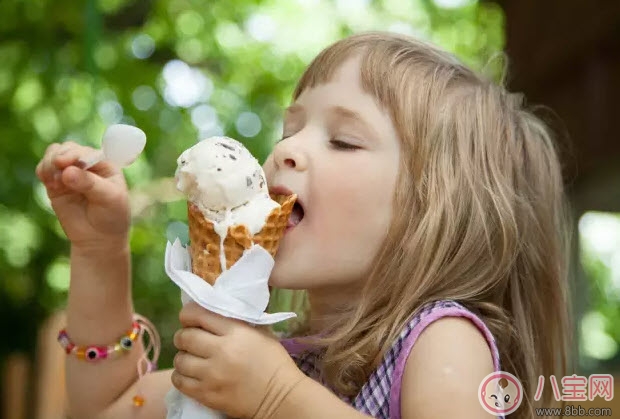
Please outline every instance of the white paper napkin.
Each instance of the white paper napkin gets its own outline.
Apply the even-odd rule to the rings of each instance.
[[[274,264],[273,257],[262,246],[254,245],[245,251],[241,258],[229,269],[220,275],[213,286],[191,272],[191,255],[178,239],[173,244],[167,243],[165,258],[165,269],[167,274],[174,283],[180,287],[183,304],[193,301],[208,310],[226,317],[239,319],[252,324],[262,325],[275,323],[297,316],[293,312],[265,313],[269,298],[268,280]],[[167,419],[219,419],[226,418],[224,414],[212,410],[187,397],[173,388],[166,397],[168,412]]]

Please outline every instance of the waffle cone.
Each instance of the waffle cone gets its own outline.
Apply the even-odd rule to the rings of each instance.
[[[285,230],[297,195],[292,195],[272,195],[271,198],[280,204],[279,208],[274,208],[268,216],[262,230],[253,236],[245,225],[236,225],[230,226],[224,241],[226,264],[228,270],[243,254],[245,250],[250,248],[252,243],[260,245],[273,256],[276,254],[280,240]],[[196,205],[188,201],[188,219],[191,256],[193,273],[199,276],[212,285],[214,284],[217,277],[222,273],[220,261],[220,245],[221,239],[214,229],[214,224],[206,218]]]

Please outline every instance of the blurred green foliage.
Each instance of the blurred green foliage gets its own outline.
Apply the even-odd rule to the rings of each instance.
[[[587,212],[579,219],[579,236],[581,264],[587,281],[586,295],[580,296],[586,300],[586,310],[579,322],[579,330],[580,364],[584,370],[596,372],[607,372],[618,369],[620,362],[620,288],[620,214],[593,212]]]
[[[68,244],[52,212],[44,190],[33,173],[48,144],[69,139],[96,147],[106,126],[118,122],[134,124],[146,131],[148,142],[144,154],[125,172],[132,191],[133,224],[132,239],[135,309],[152,319],[161,331],[164,345],[161,366],[170,366],[172,357],[171,337],[178,325],[179,293],[163,272],[163,256],[166,239],[178,235],[186,218],[184,202],[176,200],[170,183],[179,153],[199,139],[222,133],[242,140],[259,159],[264,159],[281,130],[281,110],[287,106],[297,78],[314,55],[330,43],[353,32],[376,29],[404,32],[435,41],[478,69],[503,48],[503,16],[497,4],[472,0],[266,0],[85,0],[4,0],[0,2],[0,224],[0,317],[6,338],[0,342],[0,360],[8,352],[18,350],[33,354],[38,324],[52,312],[63,307],[69,286]]]

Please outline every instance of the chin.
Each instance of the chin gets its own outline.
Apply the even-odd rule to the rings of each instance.
[[[285,289],[297,289],[297,287],[294,287],[294,279],[292,275],[288,275],[280,269],[274,267],[274,268],[269,279],[269,285],[273,287]]]
[[[297,269],[292,269],[284,263],[279,263],[276,261],[269,280],[269,285],[278,288],[300,290],[308,288],[307,281],[302,280],[305,276]]]

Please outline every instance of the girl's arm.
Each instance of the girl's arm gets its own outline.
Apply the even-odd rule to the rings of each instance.
[[[367,419],[371,417],[359,412],[338,398],[334,394],[318,383],[310,378],[306,378],[298,383],[283,400],[274,413],[267,418],[270,419],[287,419],[291,418],[302,419]]]
[[[123,175],[119,169],[105,162],[99,163],[86,172],[77,166],[80,160],[88,160],[97,151],[71,142],[60,144],[50,144],[35,172],[45,186],[53,209],[71,245],[71,276],[67,314],[67,330],[70,340],[80,346],[113,344],[131,328],[133,311],[131,296],[131,275],[128,239],[130,216],[127,187]],[[137,361],[143,353],[142,344],[137,344],[133,349],[116,359],[87,362],[69,354],[66,364],[66,383],[70,414],[73,419],[96,419],[105,416],[119,419],[143,417],[164,418],[163,395],[170,386],[170,373],[164,372],[150,375],[143,380],[142,393],[147,401],[141,408],[135,408],[131,402],[137,375]],[[135,414],[136,409],[140,409],[140,415]],[[115,412],[111,417],[105,412]]]
[[[468,320],[452,317],[438,320],[430,325],[421,333],[408,358],[403,376],[401,391],[401,407],[402,419],[436,419],[450,417],[469,419],[492,418],[482,407],[478,398],[478,389],[483,379],[494,370],[491,352],[485,339],[478,329]]]
[[[172,387],[171,380],[172,369],[169,369],[147,374],[139,383],[135,383],[116,400],[95,418],[98,419],[121,419],[125,418],[138,419],[164,419],[167,413],[164,400],[167,393]],[[139,391],[144,398],[145,402],[143,406],[139,407],[134,406],[132,400],[134,396]]]
[[[443,419],[447,417],[456,417],[464,419],[492,418],[493,416],[483,410],[478,400],[478,388],[484,377],[493,371],[492,357],[486,341],[476,327],[466,320],[455,318],[444,318],[433,323],[421,334],[406,363],[401,392],[401,401],[402,419]],[[367,417],[343,402],[325,388],[308,377],[295,386],[269,419],[285,419],[293,417],[303,419],[327,418],[358,419]]]
[[[72,246],[71,255],[71,283],[67,311],[67,330],[71,339],[79,345],[114,343],[131,325],[133,312],[130,287],[130,266],[128,245],[124,243],[107,249],[88,249]],[[71,418],[116,418],[165,418],[164,394],[171,388],[170,371],[163,371],[146,375],[140,382],[140,393],[146,403],[141,407],[134,407],[132,397],[137,394],[137,363],[144,350],[140,344],[118,358],[91,363],[68,356],[66,362],[66,381]]]

